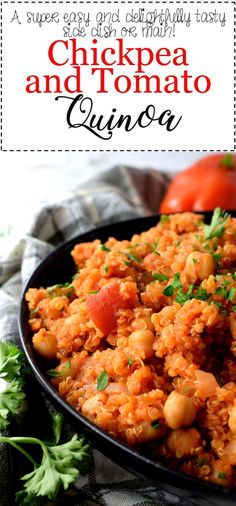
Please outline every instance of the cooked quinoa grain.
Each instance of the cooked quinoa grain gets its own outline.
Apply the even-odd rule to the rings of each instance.
[[[236,486],[236,226],[236,219],[216,211],[211,227],[204,225],[203,216],[192,213],[175,214],[164,218],[154,227],[122,242],[110,237],[103,245],[99,240],[75,245],[72,254],[78,273],[64,285],[29,290],[26,295],[29,308],[29,322],[33,335],[33,344],[36,351],[45,358],[58,361],[52,381],[63,398],[78,411],[109,433],[131,444],[140,445],[149,442],[150,453],[174,468],[199,478],[225,486]]]

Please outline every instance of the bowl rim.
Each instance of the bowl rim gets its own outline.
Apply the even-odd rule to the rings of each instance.
[[[96,228],[91,228],[62,243],[44,258],[38,265],[24,285],[21,293],[18,314],[18,326],[21,344],[27,359],[36,379],[50,400],[72,419],[74,424],[77,422],[87,431],[104,440],[122,453],[126,454],[132,459],[138,459],[141,464],[152,466],[157,472],[161,472],[161,478],[165,478],[165,482],[161,482],[162,489],[174,483],[178,483],[177,487],[181,490],[196,492],[202,492],[208,494],[212,494],[227,498],[231,500],[236,500],[236,490],[231,488],[219,486],[180,472],[170,468],[159,461],[153,460],[122,441],[116,438],[96,425],[83,415],[78,412],[61,397],[56,389],[50,382],[49,378],[43,373],[42,369],[37,362],[37,356],[33,351],[33,347],[27,341],[25,334],[25,325],[29,325],[25,318],[25,305],[26,307],[25,295],[29,288],[38,286],[38,284],[34,285],[35,281],[41,273],[54,257],[59,255],[65,250],[68,254],[74,245],[84,241],[88,242],[88,236],[93,234],[98,235],[108,233],[108,237],[112,230],[119,227],[127,227],[137,224],[147,224],[148,228],[158,222],[161,214],[146,216],[142,216],[107,224]],[[118,463],[114,457],[114,462],[127,469],[132,473],[140,476],[140,473],[125,463]],[[209,218],[213,213],[208,211],[199,213]],[[130,235],[134,235],[131,229]],[[152,484],[156,480],[151,479]],[[230,211],[230,214],[236,214]],[[102,448],[98,449],[102,452]],[[92,447],[95,446],[93,442]]]

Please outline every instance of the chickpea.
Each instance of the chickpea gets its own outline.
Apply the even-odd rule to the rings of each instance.
[[[41,329],[38,333],[34,335],[33,340],[33,344],[35,351],[45,358],[50,359],[55,359],[57,354],[57,340],[55,335],[45,329]]]
[[[197,251],[189,254],[187,258],[185,269],[186,272],[189,276],[192,282],[199,280],[203,281],[203,280],[208,278],[210,275],[214,274],[216,266],[213,258],[211,254],[206,252],[207,253]]]
[[[235,403],[233,407],[229,412],[229,416],[228,425],[231,431],[235,436],[236,434],[236,405]]]
[[[153,332],[147,329],[143,329],[141,330],[137,330],[131,333],[129,337],[129,346],[135,350],[135,351],[140,352],[140,356],[145,359],[148,358],[152,357],[154,355],[153,344],[154,340],[154,336]]]
[[[132,322],[132,326],[134,330],[149,330],[153,331],[154,327],[151,321],[151,319],[150,317],[144,316],[144,317],[137,319]]]
[[[202,446],[202,442],[200,433],[194,428],[188,429],[180,429],[171,431],[167,438],[167,445],[170,450],[174,453],[177,458],[181,458],[184,456],[190,456],[194,454],[194,450]]]
[[[196,408],[192,400],[184,395],[179,393],[173,390],[169,395],[164,405],[163,411],[166,423],[170,428],[175,429],[191,425],[194,420],[196,416]]]

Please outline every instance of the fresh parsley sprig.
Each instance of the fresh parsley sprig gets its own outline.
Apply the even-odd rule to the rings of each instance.
[[[205,225],[204,234],[204,238],[205,240],[209,240],[216,237],[218,238],[222,236],[224,232],[225,228],[225,224],[227,220],[230,215],[226,212],[221,210],[221,208],[217,207],[214,211],[211,222],[209,225]]]
[[[36,498],[47,498],[51,500],[55,499],[59,491],[62,489],[66,490],[70,484],[74,482],[84,468],[85,463],[88,459],[88,452],[89,446],[85,444],[84,439],[75,435],[67,442],[63,444],[58,444],[60,440],[62,424],[63,417],[58,413],[52,415],[53,421],[52,427],[54,434],[53,442],[46,442],[34,437],[0,437],[0,443],[8,443],[23,454],[33,465],[34,470],[20,478],[24,483],[23,489],[16,494],[16,500],[23,506],[29,504],[34,504]],[[37,445],[41,447],[42,453],[42,459],[39,464],[25,449],[24,445]]]
[[[10,444],[30,461],[33,466],[33,470],[21,478],[24,483],[23,489],[16,494],[16,498],[20,505],[24,506],[28,505],[32,506],[36,504],[39,498],[55,499],[59,491],[62,489],[66,490],[70,484],[74,482],[84,468],[88,459],[88,452],[89,446],[85,443],[83,438],[75,435],[68,441],[62,444],[58,444],[60,440],[62,427],[63,417],[58,413],[52,414],[52,427],[53,437],[51,441],[43,441],[37,438],[21,436],[15,437],[0,437],[0,443],[5,444]],[[3,341],[0,345],[0,428],[5,429],[10,422],[12,416],[18,414],[23,402],[25,398],[25,394],[23,390],[24,384],[24,362],[23,353],[14,345]],[[37,462],[31,454],[25,449],[25,445],[37,445],[41,448],[42,454],[41,462]]]
[[[17,415],[22,406],[25,396],[24,392],[22,388],[24,383],[23,376],[23,353],[13,344],[6,342],[1,342],[0,345],[0,429],[5,429],[9,424],[13,415]]]
[[[5,379],[7,381],[11,381],[20,375],[23,362],[23,354],[18,347],[13,344],[6,342],[0,342],[0,377]]]

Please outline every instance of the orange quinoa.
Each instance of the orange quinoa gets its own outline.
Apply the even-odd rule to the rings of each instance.
[[[29,289],[26,295],[30,313],[29,323],[32,330],[35,350],[47,359],[58,361],[52,381],[63,398],[78,411],[105,430],[130,444],[140,445],[151,442],[150,451],[153,456],[160,458],[171,467],[202,479],[222,485],[235,487],[236,481],[236,219],[220,215],[215,213],[216,225],[212,224],[211,232],[204,224],[202,216],[191,213],[163,216],[156,226],[128,240],[119,241],[110,237],[103,246],[99,240],[76,245],[71,253],[78,270],[72,282],[47,288]]]

